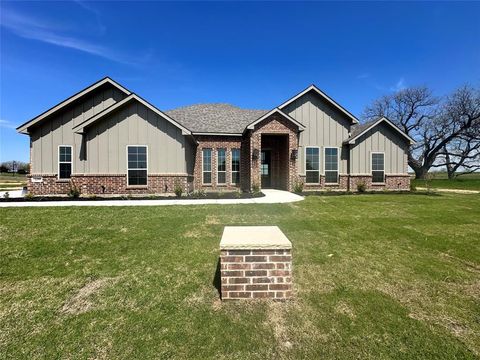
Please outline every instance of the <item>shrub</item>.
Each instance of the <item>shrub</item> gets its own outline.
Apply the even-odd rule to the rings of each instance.
[[[31,193],[27,193],[24,198],[28,200],[32,200],[34,197],[35,196]]]
[[[70,189],[67,195],[71,198],[79,198],[80,194],[80,191],[77,186],[73,183],[70,184]]]
[[[256,194],[260,192],[260,188],[258,184],[256,183],[255,182],[252,186],[252,192]]]
[[[3,196],[5,200],[6,199],[9,199],[10,197],[10,195],[8,191],[6,192],[5,192]]]
[[[304,186],[303,182],[297,181],[299,182],[295,182],[293,189],[294,192],[297,193],[302,193],[303,191]]]
[[[361,181],[357,183],[357,190],[359,193],[363,193],[365,192],[367,187],[365,181]]]
[[[181,197],[183,193],[183,189],[181,185],[177,182],[176,181],[174,188],[174,192],[177,197]]]
[[[206,196],[206,192],[202,189],[201,189],[197,190],[197,191],[193,193],[193,197],[195,198],[199,198],[204,197]]]

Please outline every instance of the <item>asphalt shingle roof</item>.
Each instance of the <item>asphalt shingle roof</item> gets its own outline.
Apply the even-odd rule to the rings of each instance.
[[[166,114],[193,132],[218,133],[242,133],[247,125],[256,120],[268,112],[268,110],[256,110],[244,109],[228,104],[217,104],[198,104],[165,111]]]
[[[350,138],[352,138],[363,132],[364,130],[368,128],[373,124],[377,122],[379,120],[371,120],[373,121],[364,122],[366,123],[352,125],[351,130],[351,134]]]

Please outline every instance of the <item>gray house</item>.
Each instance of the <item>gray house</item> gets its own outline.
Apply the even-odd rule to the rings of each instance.
[[[323,92],[313,85],[271,110],[248,110],[225,104],[203,104],[162,111],[139,96],[107,77],[93,84],[17,128],[18,132],[29,135],[31,172],[28,183],[29,190],[33,195],[66,194],[74,184],[84,194],[154,194],[171,193],[177,185],[186,191],[199,190],[250,190],[254,187],[292,190],[296,183],[303,183],[305,190],[337,189],[355,191],[361,181],[369,189],[409,190],[410,179],[407,173],[407,150],[413,140],[387,119],[383,118],[367,124],[359,124],[357,118]]]

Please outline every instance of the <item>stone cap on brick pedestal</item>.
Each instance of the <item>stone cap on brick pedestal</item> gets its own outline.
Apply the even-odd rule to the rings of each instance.
[[[225,226],[220,245],[220,249],[224,250],[247,249],[251,250],[260,249],[292,249],[292,244],[277,226]]]

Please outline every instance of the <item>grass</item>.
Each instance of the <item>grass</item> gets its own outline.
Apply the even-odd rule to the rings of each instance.
[[[27,180],[26,175],[22,174],[2,173],[0,173],[0,191],[8,191],[24,187],[27,183]]]
[[[474,173],[462,175],[452,180],[448,179],[446,173],[430,173],[431,179],[428,183],[431,188],[451,189],[472,190],[480,190],[480,173]],[[414,179],[412,182],[416,187],[427,187],[427,184],[425,180]]]
[[[173,207],[0,208],[0,358],[107,358],[116,359],[149,358],[202,359],[212,358],[259,359],[269,358],[374,359],[479,359],[480,352],[480,195],[435,194],[387,194],[348,196],[309,196],[305,201],[295,204]],[[293,242],[295,300],[285,303],[261,302],[221,302],[213,284],[222,229],[227,224],[246,225],[277,224]]]

